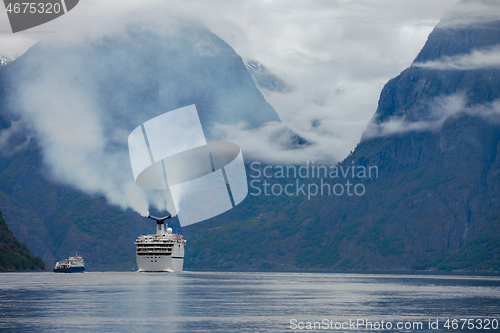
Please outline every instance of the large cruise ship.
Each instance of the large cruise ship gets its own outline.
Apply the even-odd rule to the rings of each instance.
[[[135,242],[137,247],[136,252],[137,263],[139,272],[179,272],[183,270],[184,248],[186,241],[181,235],[172,234],[172,229],[164,227],[164,221],[171,218],[170,215],[163,218],[159,218],[149,215],[148,218],[157,221],[156,235],[142,235],[137,238]]]

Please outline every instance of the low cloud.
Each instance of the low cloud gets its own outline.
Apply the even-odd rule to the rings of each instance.
[[[244,58],[259,61],[295,90],[287,94],[262,90],[263,95],[279,114],[284,124],[312,144],[295,155],[295,159],[329,158],[333,162],[343,159],[356,145],[376,109],[378,97],[383,86],[387,81],[409,66],[424,44],[427,37],[442,15],[457,0],[428,0],[404,2],[397,0],[382,0],[375,2],[360,0],[337,2],[303,0],[253,1],[230,2],[218,0],[208,2],[175,0],[167,1],[152,0],[147,3],[130,0],[93,1],[80,2],[73,11],[32,31],[53,31],[53,34],[15,34],[18,39],[18,55],[26,50],[26,46],[36,38],[65,37],[73,43],[77,39],[71,36],[71,32],[84,31],[87,39],[94,40],[105,34],[119,32],[124,22],[145,22],[156,24],[163,34],[172,28],[168,24],[178,18],[202,23],[231,46]],[[2,52],[3,37],[0,35],[0,56]],[[10,41],[10,50],[14,51],[14,43]]]
[[[481,117],[495,123],[500,123],[500,100],[496,100],[490,103],[481,105],[477,105],[466,109],[464,113],[468,114],[468,115]]]
[[[472,1],[468,0],[461,0],[446,12],[440,21],[437,27],[446,28],[454,28],[468,26],[477,23],[481,23],[498,20],[500,16],[500,4],[498,0],[476,0]]]
[[[460,114],[484,118],[491,122],[500,122],[500,100],[496,100],[490,103],[470,106],[467,106],[465,95],[459,94],[445,96],[439,96],[429,103],[430,113],[430,119],[419,121],[410,121],[404,117],[394,117],[385,122],[381,123],[371,122],[368,126],[363,136],[363,140],[378,137],[382,137],[412,132],[435,131],[440,130],[447,119],[451,116]]]
[[[31,140],[31,135],[24,136],[26,123],[22,119],[17,121],[12,121],[10,126],[0,131],[0,151],[4,156],[9,155],[17,151],[22,149],[27,146]]]
[[[241,5],[234,5],[232,15],[224,15],[225,21],[214,22],[210,15],[203,19],[210,28],[234,48],[242,57],[259,61],[295,90],[285,94],[262,89],[263,95],[279,114],[285,126],[311,144],[293,150],[286,145],[282,147],[275,142],[275,123],[261,129],[258,134],[258,139],[250,140],[250,133],[240,132],[242,128],[226,129],[233,139],[240,143],[246,156],[262,151],[262,157],[271,162],[281,158],[290,163],[303,163],[307,160],[323,161],[327,163],[335,163],[345,158],[359,141],[376,108],[380,92],[387,81],[409,66],[424,44],[428,35],[439,20],[439,16],[457,1],[422,1],[406,2],[385,0],[374,2],[361,1],[335,2],[293,0],[289,1],[260,1],[243,3],[245,10],[234,10]],[[248,155],[246,147],[250,147],[252,153]],[[266,149],[259,148],[257,141]]]
[[[82,82],[78,83],[70,79],[62,80],[63,76],[54,75],[47,72],[44,76],[34,77],[30,84],[23,86],[19,93],[18,101],[22,107],[24,117],[28,119],[36,133],[37,141],[40,145],[44,161],[50,168],[50,177],[55,181],[70,185],[88,193],[99,193],[105,195],[109,202],[125,209],[130,207],[145,216],[148,212],[149,200],[146,193],[136,186],[130,174],[130,162],[127,150],[111,148],[119,142],[113,140],[126,140],[126,136],[122,137],[111,128],[105,126],[100,115],[100,108],[95,102],[95,97]],[[17,122],[10,128],[17,127]],[[74,67],[75,72],[79,71]]]
[[[305,159],[332,163],[341,160],[355,147],[375,110],[380,92],[387,80],[409,66],[442,14],[456,0],[402,2],[398,0],[383,0],[375,2],[360,0],[336,2],[301,0],[255,1],[228,2],[221,0],[209,1],[147,1],[118,0],[102,1],[82,1],[70,12],[29,32],[12,35],[0,35],[0,54],[13,58],[22,54],[31,45],[43,38],[49,40],[44,45],[49,49],[51,39],[78,47],[99,40],[102,36],[124,34],[126,25],[145,22],[157,32],[166,35],[175,33],[177,21],[203,23],[245,58],[259,61],[295,90],[286,94],[262,90],[263,95],[279,114],[283,122],[268,123],[258,129],[250,129],[243,123],[235,125],[215,125],[214,131],[220,139],[240,144],[245,157],[280,163],[304,163]],[[168,201],[164,195],[156,192],[147,194],[136,186],[130,173],[130,163],[125,143],[130,128],[116,126],[116,121],[123,120],[121,115],[106,115],[108,111],[94,103],[95,87],[81,79],[90,68],[72,68],[53,79],[48,73],[27,87],[20,99],[24,112],[33,122],[45,162],[50,168],[53,179],[90,193],[104,194],[111,203],[146,214],[148,204],[164,210]],[[9,31],[6,15],[0,22],[0,30]],[[382,133],[398,131],[396,124],[392,128],[382,129]],[[58,56],[54,55],[54,69],[58,68]],[[138,77],[128,79],[139,82]]]
[[[409,122],[404,118],[392,118],[388,121],[383,123],[377,124],[369,124],[363,136],[363,139],[368,139],[378,137],[382,137],[405,133],[410,132],[415,132],[432,131],[440,129],[446,118],[442,118],[436,121],[427,121]]]
[[[495,47],[483,50],[476,50],[468,54],[449,57],[443,57],[438,60],[421,63],[413,63],[412,66],[432,69],[441,70],[470,70],[486,68],[500,68],[500,45]]]
[[[376,110],[376,102],[379,92],[375,84],[358,82],[354,84],[349,84],[333,89],[319,89],[315,92],[307,85],[298,87],[296,92],[285,94],[270,92],[265,93],[266,99],[273,105],[278,105],[288,111],[285,115],[281,114],[282,123],[273,122],[256,129],[251,129],[243,123],[235,125],[217,125],[210,131],[216,135],[217,140],[235,142],[241,146],[245,157],[262,161],[268,163],[279,163],[302,164],[307,160],[326,163],[335,163],[343,159],[353,149],[361,134],[365,129],[370,119],[368,116],[361,116],[365,109]],[[357,99],[356,105],[352,102]]]

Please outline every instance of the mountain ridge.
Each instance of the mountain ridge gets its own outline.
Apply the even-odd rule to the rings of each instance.
[[[412,66],[386,84],[381,93],[377,110],[360,143],[340,165],[379,166],[380,178],[363,181],[367,193],[361,197],[316,197],[310,200],[304,197],[272,199],[252,198],[240,210],[255,210],[264,212],[264,216],[224,225],[216,222],[185,228],[186,235],[192,238],[193,257],[187,259],[187,267],[218,267],[222,269],[281,269],[285,264],[296,269],[335,271],[342,270],[396,270],[427,269],[500,271],[500,254],[497,246],[500,234],[500,210],[498,206],[500,183],[500,127],[494,103],[500,98],[500,71],[496,68],[459,70],[445,70],[416,66],[416,61],[423,63],[449,56],[460,55],[497,42],[500,35],[500,20],[455,27],[436,26]],[[231,241],[221,252],[211,244],[217,238],[238,240],[242,245]],[[493,114],[486,115],[472,110],[474,106],[490,107]],[[256,228],[247,242],[248,229],[246,223]],[[286,185],[281,179],[267,179],[272,184]],[[476,36],[477,42],[464,41],[462,36]],[[238,212],[231,212],[234,221],[238,221]],[[262,258],[266,263],[257,261],[248,258]],[[336,180],[326,179],[329,184],[335,185]]]
[[[382,91],[378,107],[366,134],[356,148],[340,165],[347,166],[377,166],[380,176],[371,179],[333,178],[320,179],[331,186],[347,180],[363,184],[367,192],[361,196],[264,196],[249,196],[237,207],[217,217],[182,229],[187,240],[185,266],[189,270],[313,270],[317,271],[434,269],[500,271],[498,244],[500,233],[500,130],[494,107],[500,96],[498,69],[443,70],[418,66],[414,64],[386,84]],[[82,254],[93,269],[132,269],[134,258],[133,240],[138,234],[152,232],[152,225],[136,214],[107,204],[102,196],[84,194],[72,187],[50,183],[43,175],[43,161],[36,140],[9,156],[0,163],[0,188],[8,199],[0,200],[1,205],[8,204],[12,212],[26,210],[22,221],[14,221],[11,229],[37,251],[39,246],[45,246],[44,259],[52,260],[75,247],[84,247]],[[476,25],[454,29],[437,26],[422,50],[460,42],[463,35],[497,34],[499,25],[494,21],[495,28],[464,32],[463,28],[475,30]],[[4,129],[10,126],[13,119],[4,115],[16,105],[10,102],[9,86],[2,84],[0,90],[1,123]],[[153,103],[158,97],[156,84],[147,85],[147,89],[136,95],[131,91],[132,104]],[[250,177],[252,171],[247,164],[248,181],[259,180],[282,186],[300,179]],[[423,51],[416,57],[421,64],[455,54],[437,50],[426,57]],[[489,107],[491,115],[471,111],[474,106]],[[0,70],[0,74],[13,70],[22,63],[16,61]],[[472,44],[466,41],[466,46],[454,45],[452,49],[461,53]],[[20,133],[11,139],[21,144],[27,139]],[[35,240],[26,233],[39,231],[39,238]],[[396,130],[388,131],[388,123],[396,125]],[[491,41],[498,37],[485,36],[482,40]],[[247,73],[242,75],[245,82],[252,79]],[[319,183],[320,178],[300,180]],[[173,228],[178,228],[178,221],[173,218]],[[229,71],[227,75],[238,75],[239,71]],[[25,227],[30,223],[35,225],[31,231]]]

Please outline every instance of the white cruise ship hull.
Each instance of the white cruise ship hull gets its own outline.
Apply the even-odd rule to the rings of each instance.
[[[174,272],[173,260],[171,256],[151,256],[137,255],[137,263],[139,272]]]
[[[174,258],[171,256],[151,256],[137,255],[137,263],[139,272],[183,272],[183,258]]]
[[[140,272],[183,272],[184,250],[184,242],[180,241],[175,243],[171,248],[171,253],[162,253],[158,251],[152,251],[148,253],[144,253],[141,251],[137,251],[136,257],[138,270]]]

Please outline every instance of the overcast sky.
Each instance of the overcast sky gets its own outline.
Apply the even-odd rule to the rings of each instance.
[[[73,10],[53,21],[26,31],[12,34],[4,8],[0,12],[0,56],[12,59],[21,55],[37,41],[54,37],[60,42],[78,43],[81,39],[93,41],[105,35],[120,33],[128,23],[151,23],[167,35],[181,20],[200,21],[225,41],[243,58],[259,61],[294,89],[287,94],[262,90],[264,97],[276,109],[283,123],[269,123],[257,130],[245,128],[245,124],[219,127],[221,140],[240,144],[244,157],[255,157],[265,162],[280,164],[304,164],[308,161],[334,164],[343,159],[355,148],[375,111],[380,92],[384,84],[410,65],[444,12],[457,0],[335,0],[224,1],[156,0],[82,0]],[[113,144],[101,133],[105,127],[97,110],[87,94],[68,85],[61,87],[70,90],[61,95],[72,96],[67,103],[58,108],[54,103],[65,102],[58,99],[42,102],[47,93],[56,93],[50,75],[41,84],[27,89],[21,98],[25,109],[24,114],[31,118],[43,148],[44,160],[58,180],[76,187],[88,193],[103,193],[111,203],[146,214],[150,204],[164,211],[164,202],[141,191],[136,185],[127,165],[128,153],[123,142],[124,150],[110,156],[106,147]],[[483,63],[497,64],[497,50],[454,59],[449,63],[419,64],[423,66],[479,66]],[[284,149],[289,128],[311,143],[303,150]],[[16,123],[0,133],[0,149],[20,125]],[[400,122],[394,121],[374,134],[393,133],[401,128]],[[422,130],[430,124],[416,124],[403,130]],[[54,127],[53,119],[67,120],[69,125]],[[74,140],[79,132],[84,133],[80,140]],[[71,132],[72,140],[66,140],[67,132]],[[73,96],[83,96],[80,100]]]
[[[410,64],[424,44],[428,35],[443,14],[457,0],[352,0],[325,1],[321,0],[237,1],[168,1],[146,1],[114,0],[110,1],[82,0],[71,12],[49,23],[15,34],[9,33],[10,28],[3,6],[0,15],[0,55],[9,58],[16,58],[40,39],[63,34],[71,30],[86,31],[93,38],[112,31],[115,23],[134,19],[167,21],[173,18],[187,17],[202,22],[235,49],[242,57],[259,61],[294,88],[292,93],[285,94],[263,91],[264,96],[279,114],[285,125],[314,144],[300,154],[280,150],[277,146],[266,149],[269,160],[299,163],[308,159],[335,162],[342,159],[355,147],[375,110],[381,89],[388,79],[395,76]],[[228,138],[247,146],[248,154],[253,150],[262,152],[262,145],[269,144],[265,138],[270,129],[263,130],[261,141],[253,145],[245,138],[254,136],[235,127]]]

